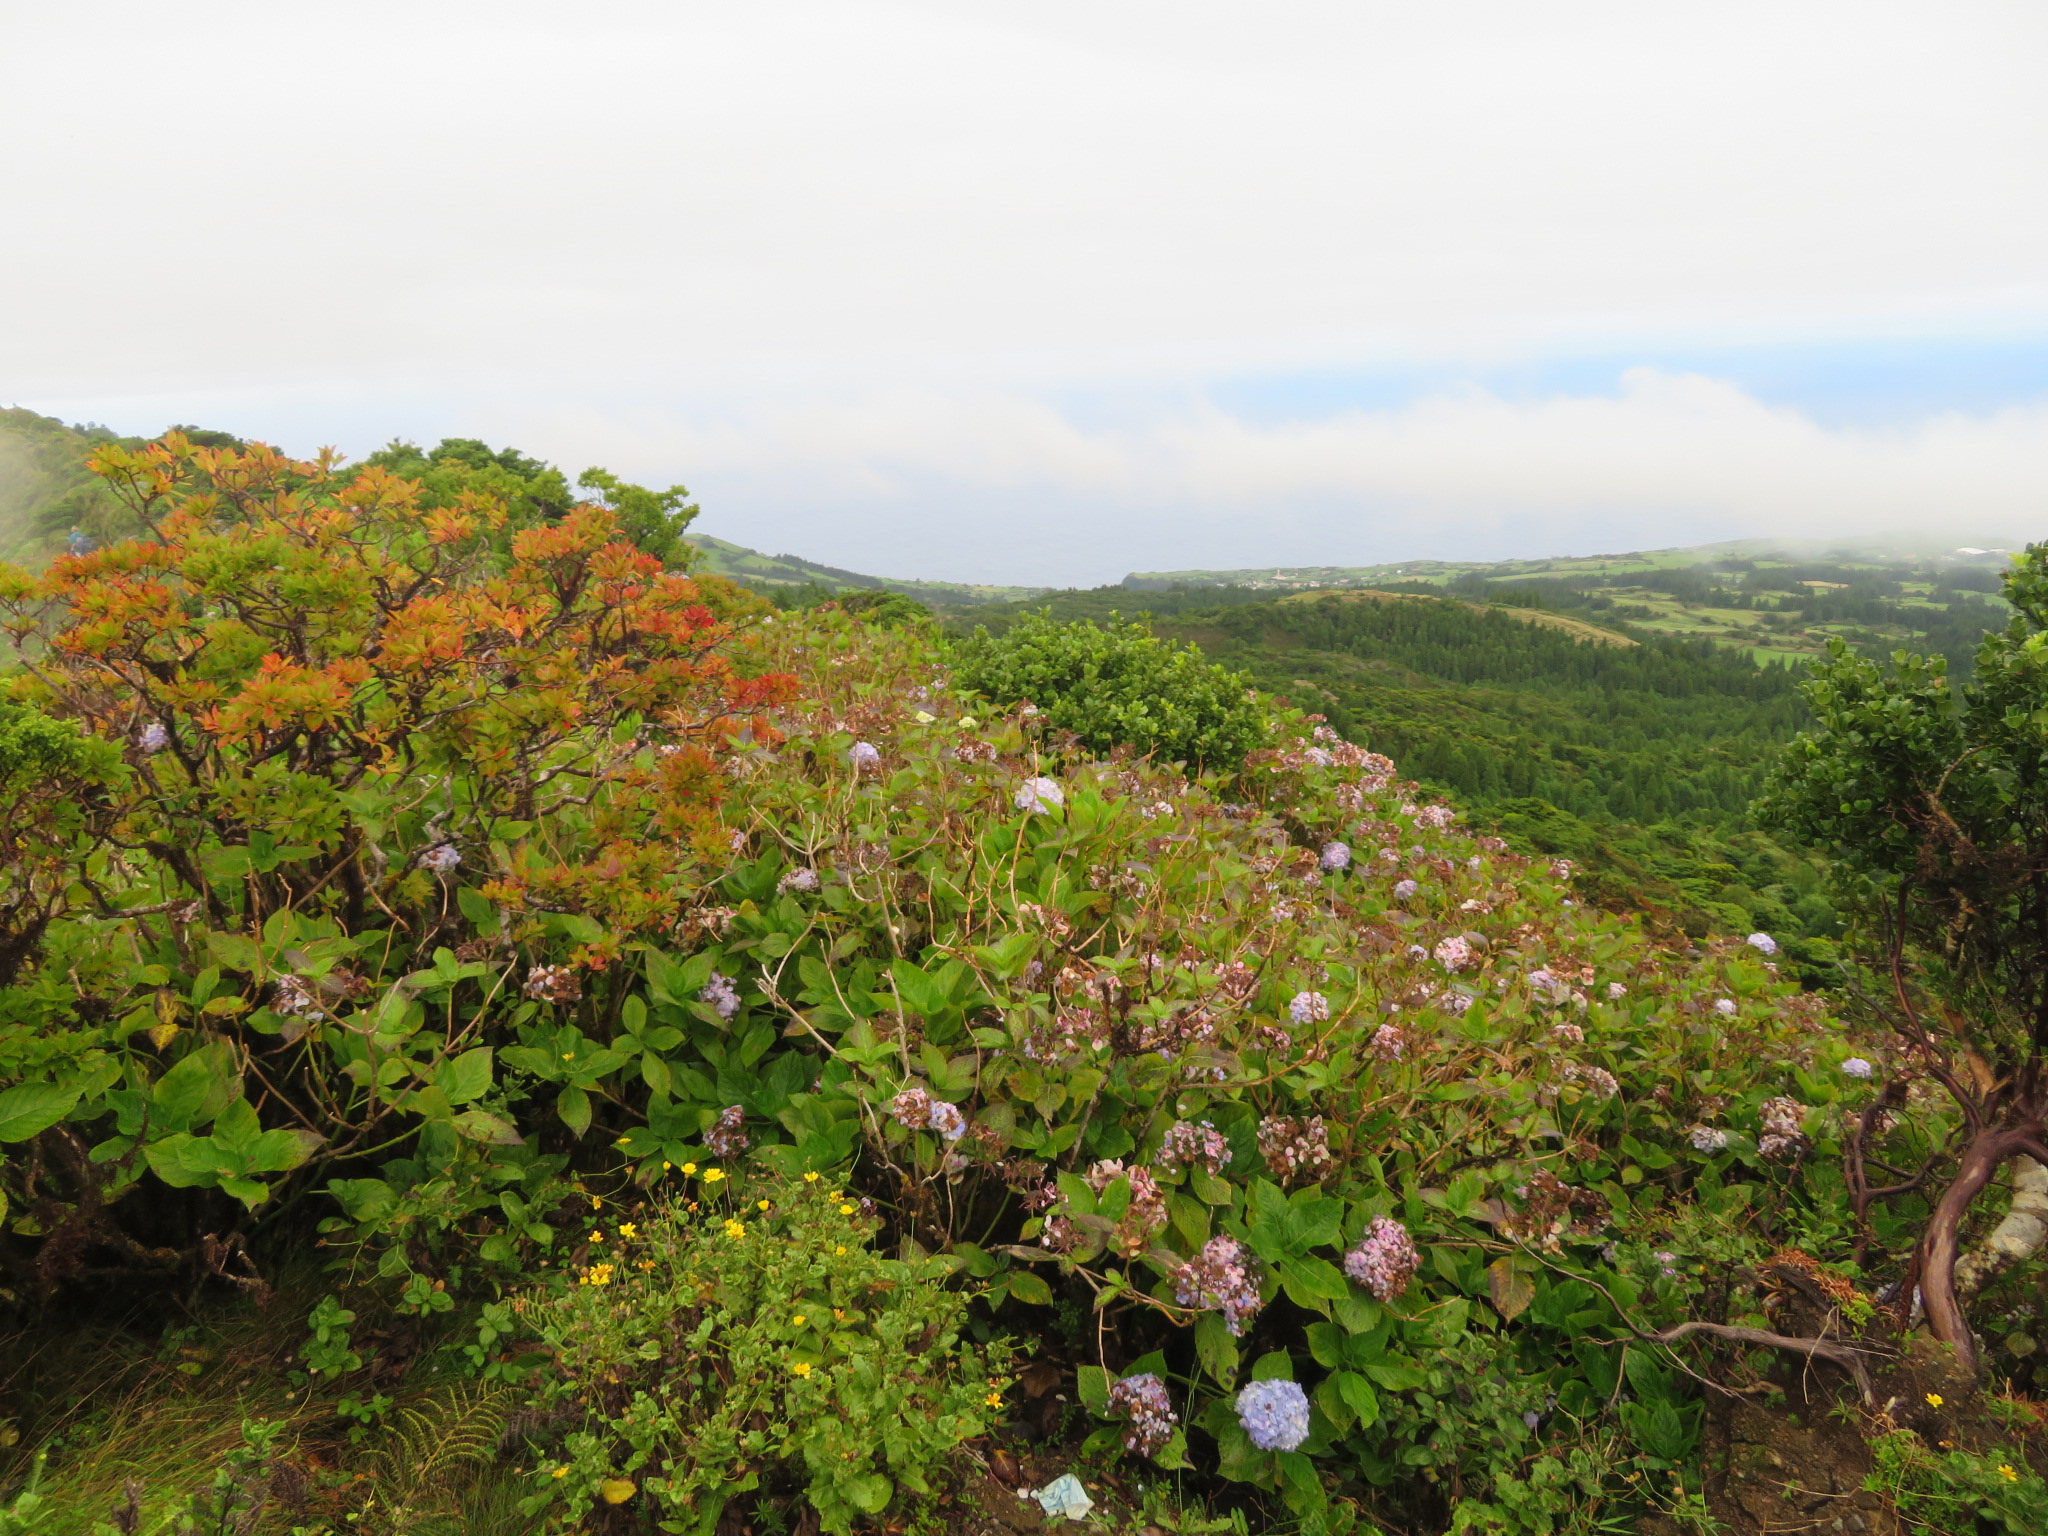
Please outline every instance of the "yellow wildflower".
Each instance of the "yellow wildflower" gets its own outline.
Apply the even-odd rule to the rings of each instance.
[[[835,1256],[844,1256],[849,1251],[842,1245],[835,1247]]]
[[[693,1162],[687,1162],[682,1165],[681,1172],[686,1176],[692,1176],[696,1174],[697,1170],[697,1165]]]
[[[798,1361],[791,1366],[792,1373],[800,1377],[807,1377],[812,1372],[812,1366],[807,1362]]]
[[[792,1325],[798,1327],[806,1326],[807,1318],[805,1315],[795,1315],[792,1320]]]
[[[632,1222],[626,1222],[621,1224],[618,1230],[620,1238],[630,1239],[637,1237],[637,1225]]]
[[[857,1207],[850,1203],[842,1203],[839,1208],[840,1214],[850,1216],[856,1213]]]
[[[574,1061],[573,1053],[562,1053],[561,1059],[565,1061]]]
[[[566,1465],[561,1467],[556,1468],[551,1474],[553,1478],[558,1479],[566,1477],[570,1469]]]
[[[810,1172],[806,1172],[803,1176],[805,1182],[810,1183],[814,1183],[819,1181],[820,1175],[814,1171]]]
[[[2015,1469],[2009,1464],[2000,1464],[1997,1469],[1999,1475],[2008,1482],[2018,1482],[2018,1475]]]
[[[724,1223],[724,1231],[729,1238],[738,1239],[743,1238],[746,1234],[746,1227],[737,1220],[729,1219]]]
[[[721,1181],[725,1178],[725,1172],[721,1169],[714,1167],[704,1171],[703,1178],[704,1183],[713,1183]]]
[[[846,1314],[843,1309],[833,1308],[833,1315],[836,1320],[845,1321]]]
[[[589,1241],[598,1244],[602,1244],[605,1240],[604,1234],[600,1231],[594,1229],[590,1234]]]
[[[664,1171],[673,1171],[673,1164],[665,1159],[662,1165]]]
[[[1941,1394],[1930,1392],[1924,1395],[1926,1403],[1931,1407],[1939,1408],[1943,1406],[1945,1401]]]
[[[991,1392],[986,1396],[985,1401],[986,1405],[992,1407],[1000,1407],[1003,1400],[999,1393]]]
[[[762,1211],[768,1211],[771,1205],[770,1201],[764,1198],[757,1202],[757,1208]]]

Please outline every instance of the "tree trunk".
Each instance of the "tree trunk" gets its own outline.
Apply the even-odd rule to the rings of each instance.
[[[1939,1199],[1921,1242],[1919,1272],[1922,1301],[1929,1331],[1939,1340],[1951,1345],[1962,1368],[1974,1372],[1977,1366],[1976,1344],[1958,1295],[1957,1272],[1960,1227],[1965,1214],[2004,1163],[2032,1139],[2028,1129],[1989,1129],[1978,1132],[1965,1149],[1955,1177]]]

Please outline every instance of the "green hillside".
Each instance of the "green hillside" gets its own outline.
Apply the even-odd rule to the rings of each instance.
[[[844,589],[889,591],[907,594],[935,606],[960,607],[1024,600],[1043,594],[1046,588],[934,582],[871,576],[815,562],[790,554],[770,556],[738,544],[706,535],[690,535],[689,540],[702,554],[705,567],[766,595],[785,596],[795,593],[825,593]]]
[[[120,440],[109,429],[90,425],[74,427],[22,408],[0,409],[0,558],[16,564],[40,565],[61,548],[69,529],[75,525],[100,538],[113,531],[121,511],[102,483],[85,470],[86,459],[98,443]]]

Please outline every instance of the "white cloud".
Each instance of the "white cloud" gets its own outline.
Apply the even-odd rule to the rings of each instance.
[[[1424,398],[1401,408],[1260,425],[1211,406],[1161,412],[1140,425],[1090,426],[1028,396],[906,390],[771,408],[713,423],[643,413],[636,419],[498,416],[508,439],[557,442],[557,456],[646,469],[681,462],[708,509],[704,528],[736,540],[887,573],[985,580],[1108,581],[1131,569],[1545,554],[1646,548],[1713,539],[1912,530],[1939,536],[2048,536],[2048,403],[1977,416],[1942,414],[1887,429],[1826,427],[1795,410],[1764,405],[1725,381],[1637,369],[1616,394],[1511,400],[1474,388]]]

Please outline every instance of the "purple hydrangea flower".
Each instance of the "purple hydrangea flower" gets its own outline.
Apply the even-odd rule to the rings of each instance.
[[[1768,933],[1756,932],[1748,936],[1746,943],[1766,956],[1775,956],[1780,949],[1777,943]]]
[[[1121,1378],[1110,1387],[1109,1396],[1111,1411],[1126,1416],[1131,1424],[1124,1441],[1125,1449],[1144,1455],[1155,1455],[1171,1438],[1177,1422],[1166,1386],[1156,1374],[1141,1373]]]
[[[1729,1135],[1725,1130],[1701,1125],[1694,1125],[1688,1135],[1692,1145],[1698,1151],[1711,1154],[1725,1150],[1729,1142]]]
[[[1394,884],[1393,893],[1397,900],[1405,900],[1414,896],[1419,889],[1418,882],[1413,879],[1404,879]]]
[[[730,1019],[740,1007],[740,1000],[732,979],[714,971],[706,985],[699,992],[699,1000],[710,1004],[722,1018]]]
[[[1384,1215],[1375,1217],[1363,1238],[1346,1254],[1343,1266],[1347,1275],[1383,1302],[1404,1292],[1420,1266],[1420,1256],[1406,1228],[1398,1221]]]
[[[1723,998],[1715,1001],[1713,1008],[1716,1013],[1726,1016],[1733,1016],[1737,1011],[1737,1004],[1731,999]]]
[[[421,867],[440,874],[450,873],[460,865],[461,859],[458,850],[451,844],[442,843],[419,854],[418,862]]]
[[[1016,791],[1013,802],[1017,810],[1035,813],[1049,813],[1064,806],[1064,791],[1057,782],[1047,777],[1033,777],[1025,780]]]
[[[750,1139],[743,1129],[744,1111],[743,1106],[733,1105],[723,1110],[714,1125],[704,1133],[704,1143],[712,1155],[722,1160],[731,1160],[745,1151],[750,1144]]]
[[[170,739],[167,729],[160,723],[152,722],[144,727],[138,737],[138,743],[142,750],[149,753],[157,753],[168,747]]]
[[[1235,1405],[1238,1418],[1254,1446],[1267,1451],[1293,1451],[1306,1440],[1309,1430],[1309,1402],[1300,1384],[1290,1380],[1265,1380],[1250,1383],[1238,1394]]]
[[[1435,946],[1434,957],[1449,969],[1457,969],[1468,963],[1471,958],[1470,944],[1461,936],[1454,935],[1441,941]]]
[[[1844,1060],[1840,1065],[1841,1072],[1845,1075],[1858,1080],[1866,1080],[1872,1077],[1874,1070],[1873,1064],[1868,1060],[1858,1057],[1852,1057]]]
[[[856,741],[848,752],[849,763],[858,771],[865,770],[879,765],[881,753],[874,744],[864,741]]]
[[[966,1119],[958,1107],[947,1101],[934,1101],[931,1106],[929,1121],[931,1128],[949,1142],[958,1141],[967,1129]]]
[[[1610,1002],[1619,1001],[1627,995],[1627,989],[1625,985],[1619,982],[1611,982],[1607,988],[1607,997]]]
[[[788,871],[778,880],[778,889],[782,891],[809,892],[817,891],[819,884],[819,877],[817,871],[810,867],[798,867]]]
[[[1182,1264],[1174,1273],[1175,1299],[1181,1307],[1222,1311],[1227,1329],[1234,1337],[1241,1337],[1246,1323],[1263,1305],[1250,1257],[1238,1241],[1224,1234],[1211,1238],[1197,1256]]]
[[[1321,869],[1331,872],[1339,872],[1349,868],[1352,856],[1350,846],[1340,841],[1333,841],[1323,846],[1319,861]]]
[[[1199,1163],[1214,1175],[1230,1162],[1232,1154],[1227,1140],[1207,1120],[1196,1124],[1180,1121],[1169,1128],[1154,1159],[1158,1167],[1177,1168]]]
[[[1295,995],[1289,1004],[1290,1017],[1296,1026],[1325,1021],[1331,1016],[1328,1001],[1324,995],[1311,991],[1304,991]]]

